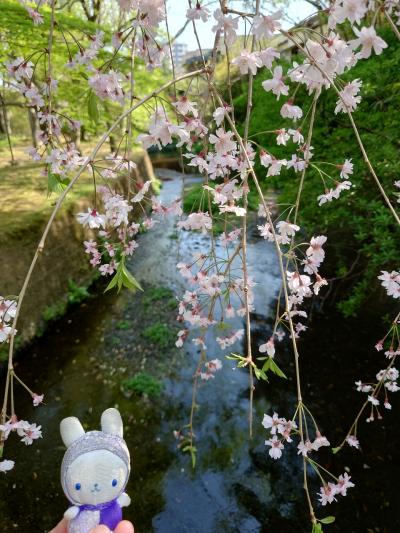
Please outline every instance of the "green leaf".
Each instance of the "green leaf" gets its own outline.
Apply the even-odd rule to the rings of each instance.
[[[192,467],[194,469],[195,469],[196,463],[196,450],[197,449],[193,448],[191,450]]]
[[[111,289],[115,287],[120,291],[122,287],[126,287],[130,290],[134,291],[138,289],[144,291],[139,283],[134,277],[127,269],[125,265],[125,259],[124,255],[118,265],[117,270],[114,275],[104,292],[106,292]]]
[[[264,364],[262,370],[266,372],[269,370],[275,374],[279,377],[286,379],[287,379],[287,377],[271,357],[269,357]]]
[[[323,531],[322,527],[320,523],[315,523],[314,525],[313,523],[312,533],[323,533]]]
[[[231,360],[242,361],[246,361],[246,358],[243,356],[238,354],[232,353],[230,355],[226,355],[225,358]]]
[[[143,289],[139,283],[134,277],[126,268],[125,264],[123,262],[122,273],[122,283],[123,285],[131,290],[135,290],[138,289],[142,291],[143,291]]]
[[[114,275],[110,282],[107,286],[104,292],[106,292],[109,290],[110,290],[116,286],[119,278],[119,275],[118,270]]]
[[[264,371],[263,370],[258,368],[254,366],[254,371],[255,375],[258,380],[264,380],[268,382],[268,378]]]
[[[91,90],[89,91],[88,100],[88,115],[90,119],[93,123],[97,125],[99,121],[98,96]]]
[[[318,521],[324,524],[330,524],[336,521],[334,516],[328,516],[326,517],[321,519],[317,519],[320,520]]]
[[[59,176],[50,172],[48,172],[48,185],[47,183],[48,190],[48,194],[52,193],[53,192],[62,192],[67,186],[69,182],[68,178],[63,179]]]
[[[341,448],[341,446],[337,446],[339,447],[332,448],[333,455],[334,454],[335,454],[339,452]]]

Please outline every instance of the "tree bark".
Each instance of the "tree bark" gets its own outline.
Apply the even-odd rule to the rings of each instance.
[[[36,149],[37,147],[37,132],[38,126],[36,112],[33,108],[29,107],[27,111],[28,113],[28,117],[31,134],[32,144]]]

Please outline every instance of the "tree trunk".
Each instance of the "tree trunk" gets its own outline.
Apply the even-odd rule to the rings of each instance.
[[[114,135],[110,134],[109,137],[109,141],[110,149],[111,153],[115,153],[117,149],[117,144]],[[111,126],[111,125],[108,121],[107,124],[107,128],[110,128]]]
[[[9,117],[5,103],[5,101],[2,95],[0,95],[0,98],[2,110],[2,120],[4,128],[7,139],[11,157],[11,165],[15,165],[15,161],[11,140],[11,130]]]
[[[80,140],[81,142],[85,142],[86,140],[86,129],[83,123],[80,128]]]
[[[4,121],[3,113],[0,113],[0,135],[3,136],[4,134],[4,137],[7,133],[6,125]]]
[[[28,110],[28,116],[31,134],[32,142],[33,147],[37,148],[37,132],[38,126],[36,112],[34,109],[29,107]]]

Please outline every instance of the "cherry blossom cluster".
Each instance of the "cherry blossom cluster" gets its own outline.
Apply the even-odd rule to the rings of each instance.
[[[380,370],[376,375],[376,379],[377,383],[373,384],[363,383],[360,381],[355,382],[358,391],[368,394],[368,400],[371,404],[371,413],[367,420],[369,422],[374,421],[374,412],[376,412],[378,420],[382,418],[378,408],[380,404],[380,399],[379,401],[378,396],[381,392],[384,398],[383,404],[386,409],[391,409],[392,407],[388,400],[388,392],[397,392],[400,388],[397,382],[399,375],[398,370],[392,366],[386,369]],[[382,384],[382,387],[378,386]]]
[[[221,350],[226,350],[242,339],[244,334],[244,329],[229,328],[229,320],[235,316],[244,317],[246,310],[244,304],[244,280],[230,270],[230,256],[221,261],[222,265],[220,269],[216,266],[212,254],[195,253],[192,264],[178,263],[177,268],[191,289],[186,290],[179,304],[178,321],[189,325],[194,331],[199,330],[200,336],[192,338],[192,342],[201,347],[203,351],[207,349],[204,338],[206,329],[213,327],[216,331],[216,340]],[[178,334],[177,346],[181,347],[189,336],[189,329],[182,329]],[[253,297],[252,290],[253,282],[249,279],[248,288],[248,298],[251,304]],[[217,306],[220,314],[217,318],[214,310]],[[201,229],[198,225],[189,229]],[[217,333],[223,327],[223,335]],[[225,333],[228,328],[229,334]]]
[[[390,393],[394,393],[399,391],[400,387],[398,383],[399,375],[399,371],[394,365],[398,356],[400,355],[400,336],[399,334],[400,312],[392,322],[391,326],[385,336],[375,344],[375,349],[379,352],[383,352],[388,362],[386,368],[380,370],[376,375],[375,382],[358,380],[355,384],[357,391],[366,394],[367,397],[362,406],[356,418],[342,443],[335,451],[337,451],[346,443],[350,446],[359,449],[360,445],[357,434],[358,421],[365,410],[370,410],[366,421],[370,423],[376,419],[381,420],[383,416],[382,414],[381,405],[386,409],[391,410],[392,406],[389,400]],[[384,272],[380,279],[383,279],[383,285],[390,280],[390,273]],[[396,293],[392,297],[397,298]]]
[[[215,373],[222,369],[222,362],[218,359],[212,359],[214,360],[207,361],[204,363],[204,367],[202,371],[200,371],[200,377],[203,381],[207,381],[211,379],[215,378]]]
[[[5,443],[11,433],[15,432],[21,438],[21,442],[27,445],[31,445],[33,441],[39,438],[42,438],[42,433],[41,426],[35,423],[31,423],[25,420],[19,420],[13,410],[14,408],[14,399],[11,398],[12,414],[7,421],[5,417],[4,422],[0,423],[0,459],[2,457]],[[11,375],[9,379],[13,380],[15,379],[31,396],[33,404],[36,407],[43,402],[44,395],[37,394],[30,390],[28,386],[12,371]],[[4,459],[0,461],[0,472],[5,473],[13,468],[15,463],[11,460]],[[11,393],[13,395],[13,387],[10,387]]]
[[[307,312],[300,308],[306,298],[319,294],[321,287],[328,284],[327,280],[320,275],[318,271],[325,257],[325,253],[323,246],[327,240],[327,236],[321,235],[322,236],[312,237],[305,250],[302,260],[296,254],[292,246],[288,253],[288,261],[286,273],[288,290],[289,290],[288,301],[288,308],[285,314],[286,320],[290,315],[290,318],[299,317],[307,318]],[[296,234],[300,229],[298,225],[282,220],[275,224],[274,234],[272,231],[270,223],[266,223],[258,227],[261,236],[272,242],[276,241],[281,245],[291,245],[292,241]],[[299,322],[294,325],[296,338],[297,338],[300,332],[305,330],[307,327]],[[259,211],[259,215],[264,216],[265,211],[261,205]],[[273,353],[273,338],[271,338],[269,350]],[[291,262],[295,270],[289,270]],[[304,273],[298,270],[302,265]],[[296,249],[301,250],[300,245]]]
[[[100,213],[94,208],[88,207],[86,212],[81,212],[76,215],[78,222],[91,230],[97,230],[98,240],[91,239],[84,242],[85,251],[90,257],[90,263],[93,267],[97,267],[102,276],[112,275],[117,269],[121,259],[132,255],[139,245],[135,237],[142,230],[150,229],[156,221],[145,216],[141,222],[130,221],[130,215],[135,204],[139,204],[143,201],[151,186],[151,180],[138,185],[138,190],[130,201],[122,195],[115,192],[108,186],[101,186],[97,187],[105,213]],[[112,175],[116,172],[115,167],[111,171]]]
[[[284,447],[284,443],[289,443],[293,442],[292,435],[299,435],[297,423],[293,420],[288,421],[284,418],[282,418],[275,412],[272,417],[265,413],[262,424],[265,429],[269,430],[271,434],[271,438],[265,441],[265,445],[270,446],[269,453],[272,459],[277,459],[281,458]],[[322,436],[317,428],[315,440],[311,441],[309,439],[300,441],[297,447],[299,455],[306,456],[313,451],[318,451],[321,447],[330,445],[330,444],[326,437]]]
[[[265,441],[265,445],[269,447],[269,456],[276,460],[281,458],[286,443],[293,443],[293,437],[301,437],[297,446],[298,454],[302,456],[307,463],[317,472],[323,484],[318,495],[318,499],[323,506],[336,500],[335,496],[339,495],[346,496],[348,488],[354,487],[350,477],[346,472],[337,478],[324,469],[321,469],[316,461],[311,458],[310,454],[317,451],[322,447],[330,446],[328,439],[321,434],[314,422],[315,428],[315,437],[312,441],[308,436],[304,440],[295,419],[296,415],[291,421],[279,416],[276,412],[271,416],[265,413],[262,422],[263,427],[270,432],[270,438]],[[299,417],[303,417],[302,424],[306,423],[306,417],[303,415],[305,407],[301,405]],[[325,482],[324,477],[328,473],[330,477],[335,479],[337,483]],[[306,434],[309,435],[308,429]]]
[[[28,107],[35,108],[40,128],[37,135],[38,147],[33,147],[28,150],[29,156],[35,161],[44,161],[46,165],[43,171],[44,176],[52,176],[60,182],[67,177],[68,173],[77,169],[84,161],[73,142],[65,142],[62,132],[63,124],[72,132],[80,131],[80,122],[72,119],[63,114],[59,114],[52,106],[52,98],[57,91],[58,81],[48,76],[42,83],[38,74],[39,60],[34,64],[31,60],[18,57],[6,64],[8,74],[12,82],[11,87],[23,95]],[[30,56],[33,60],[35,52]],[[46,61],[45,54],[42,59]]]
[[[32,445],[33,441],[42,437],[42,433],[41,426],[24,420],[18,420],[15,415],[8,420],[4,424],[0,424],[0,431],[2,435],[2,447],[4,446],[4,442],[8,439],[11,433],[14,432],[21,438],[21,442],[27,445]],[[5,473],[13,468],[15,464],[15,461],[5,459],[0,461],[0,472]],[[34,405],[38,405],[43,397],[36,396],[34,399]]]
[[[32,61],[18,56],[17,58],[7,63],[6,64],[8,74],[13,81],[12,87],[26,98],[28,105],[37,109],[42,109],[45,105],[45,95],[48,90],[48,85],[37,86],[33,81],[34,65]],[[52,90],[55,90],[57,86],[57,81],[52,79]],[[50,121],[53,121],[53,117],[51,117]]]
[[[44,20],[42,15],[39,11],[40,7],[50,3],[48,0],[34,0],[36,1],[19,0],[20,4],[25,8],[28,14],[32,20],[34,25],[38,25],[43,24]]]

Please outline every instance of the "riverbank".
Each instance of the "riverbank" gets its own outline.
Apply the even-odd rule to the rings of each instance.
[[[43,332],[47,322],[61,316],[69,303],[78,303],[85,295],[86,288],[94,281],[95,271],[90,265],[82,243],[88,238],[88,233],[76,220],[75,213],[86,210],[93,201],[93,183],[91,173],[85,172],[77,184],[71,191],[50,230],[44,250],[40,257],[32,277],[21,312],[16,340],[17,346],[21,346]],[[22,150],[18,165],[12,167],[4,165],[0,166],[0,224],[2,228],[0,239],[0,254],[2,258],[2,275],[0,281],[0,295],[14,295],[19,293],[30,263],[56,200],[56,194],[47,195],[47,179],[41,175],[41,165],[27,162]],[[155,182],[153,168],[147,152],[138,149],[134,152],[133,159],[138,167],[133,171],[141,181],[151,180]],[[126,177],[120,177],[115,186],[126,190]],[[2,346],[0,357],[7,351],[7,346]]]

